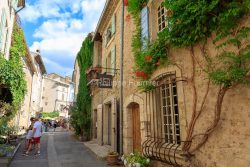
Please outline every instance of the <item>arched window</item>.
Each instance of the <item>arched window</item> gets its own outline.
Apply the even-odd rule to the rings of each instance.
[[[163,1],[160,6],[158,8],[158,30],[161,31],[166,27],[166,10],[164,6],[164,5]]]

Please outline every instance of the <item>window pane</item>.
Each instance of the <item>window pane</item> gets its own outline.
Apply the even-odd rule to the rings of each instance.
[[[167,90],[166,88],[167,96],[170,96],[170,92],[168,88]]]
[[[180,143],[180,134],[179,115],[178,104],[177,93],[177,89],[176,84],[172,84],[173,78],[176,75],[170,75],[168,76],[167,76],[161,80],[159,81],[162,83],[166,83],[161,86],[161,95],[162,101],[161,106],[163,118],[163,136],[165,137],[165,141],[169,143]]]
[[[168,124],[171,124],[172,123],[172,119],[171,116],[167,116],[168,118]]]
[[[178,124],[179,122],[179,116],[177,114],[175,117],[175,124]]]
[[[176,95],[177,94],[177,90],[176,86],[174,87],[173,88],[173,95]]]
[[[179,114],[178,110],[178,106],[174,106],[175,114],[179,115],[177,114]]]
[[[167,105],[170,106],[170,97],[168,97],[167,100]]]
[[[167,99],[163,98],[163,106],[166,106],[166,100]]]
[[[177,98],[177,96],[174,96],[174,104],[177,104],[178,103]]]
[[[165,91],[163,88],[162,93],[162,97],[165,97],[166,96]]]
[[[163,114],[166,115],[167,114],[166,109],[167,108],[163,106]]]

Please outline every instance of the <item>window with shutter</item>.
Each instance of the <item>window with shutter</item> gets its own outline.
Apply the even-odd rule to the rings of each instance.
[[[12,6],[16,11],[17,8],[18,0],[12,0]]]
[[[111,50],[111,75],[114,75],[115,74],[116,62],[116,47],[114,46]]]
[[[2,12],[0,26],[0,50],[1,52],[3,46],[4,40],[3,42],[4,38],[4,31],[6,20],[6,16],[5,11],[3,8]]]
[[[147,46],[148,41],[149,37],[149,10],[147,6],[145,7],[141,10],[141,38],[142,36],[141,41],[142,39],[141,43],[142,41],[142,49],[145,49]]]
[[[116,18],[115,13],[112,17],[112,28],[111,29],[112,35],[115,33],[116,29]]]

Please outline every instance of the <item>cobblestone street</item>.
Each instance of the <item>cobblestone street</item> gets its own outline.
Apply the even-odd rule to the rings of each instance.
[[[41,156],[35,157],[33,152],[27,157],[22,155],[24,144],[20,147],[11,164],[10,167],[105,167],[106,163],[102,160],[98,160],[95,156],[89,149],[85,147],[83,143],[78,141],[74,139],[73,135],[69,132],[65,132],[58,130],[60,131],[44,133],[42,137],[41,146]]]

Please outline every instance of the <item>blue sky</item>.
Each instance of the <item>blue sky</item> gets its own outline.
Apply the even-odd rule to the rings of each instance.
[[[82,42],[88,33],[94,31],[105,3],[105,0],[26,0],[26,7],[20,12],[20,16],[22,24],[29,47],[31,51],[36,51],[38,48],[40,51],[48,73],[54,72],[64,76],[67,75],[71,76],[72,74],[75,59],[76,55],[80,48]]]

